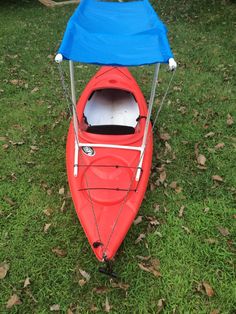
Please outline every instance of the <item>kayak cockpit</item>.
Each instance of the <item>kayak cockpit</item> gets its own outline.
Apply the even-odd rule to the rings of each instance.
[[[127,91],[119,89],[100,89],[93,92],[90,96],[85,106],[84,113],[85,131],[89,133],[97,134],[116,135],[126,135],[135,133],[135,129],[137,125],[140,114],[139,106],[133,94]]]

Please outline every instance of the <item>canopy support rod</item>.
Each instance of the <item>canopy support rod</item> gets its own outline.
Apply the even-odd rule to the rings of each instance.
[[[148,112],[145,127],[143,139],[142,144],[142,151],[141,151],[139,163],[137,172],[136,177],[136,181],[138,181],[140,177],[141,173],[141,170],[144,156],[144,152],[146,145],[148,132],[151,116],[153,106],[155,97],[157,84],[158,80],[159,71],[160,67],[160,63],[157,63],[155,67],[154,75],[152,85],[151,93],[149,103]]]
[[[71,90],[71,97],[73,104],[72,110],[73,112],[73,121],[75,136],[75,142],[74,161],[74,176],[76,177],[78,174],[78,153],[79,149],[78,136],[78,123],[76,109],[76,97],[75,88],[74,69],[74,65],[73,61],[70,60],[69,63],[70,74]]]

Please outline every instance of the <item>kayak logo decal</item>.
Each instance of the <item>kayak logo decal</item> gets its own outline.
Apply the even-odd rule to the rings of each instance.
[[[93,148],[88,146],[84,146],[83,145],[82,150],[84,153],[85,154],[88,156],[94,156],[95,154],[95,152]]]

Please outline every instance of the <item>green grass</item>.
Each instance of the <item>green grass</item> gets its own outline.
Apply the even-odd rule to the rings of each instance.
[[[115,269],[123,282],[129,285],[128,291],[113,287],[111,281],[97,272],[98,263],[94,257],[76,217],[71,199],[66,197],[65,212],[60,210],[65,197],[58,194],[59,189],[64,185],[67,194],[68,189],[65,166],[65,141],[69,123],[65,116],[67,111],[56,66],[50,57],[55,54],[63,34],[66,23],[75,7],[71,6],[49,10],[36,1],[12,1],[1,3],[0,18],[1,22],[0,35],[0,122],[1,137],[0,156],[1,161],[0,174],[0,263],[5,261],[11,264],[7,276],[0,281],[0,313],[50,313],[50,305],[60,304],[60,313],[66,313],[69,307],[76,313],[92,313],[92,306],[97,306],[97,313],[104,313],[104,304],[107,297],[112,308],[110,313],[158,313],[158,300],[165,299],[164,313],[187,313],[208,314],[217,309],[219,313],[232,314],[236,312],[235,242],[236,232],[234,199],[236,170],[235,147],[235,123],[231,126],[226,125],[227,113],[235,118],[235,22],[236,6],[230,1],[193,1],[158,0],[158,12],[168,26],[171,43],[179,65],[166,105],[161,113],[156,130],[155,152],[153,162],[153,182],[159,175],[155,167],[165,164],[167,174],[166,187],[162,185],[153,191],[148,190],[139,213],[144,217],[142,223],[131,228],[117,255]],[[137,255],[151,256],[160,260],[161,278],[139,269]],[[152,67],[131,69],[147,97],[150,89]],[[96,70],[93,66],[80,66],[77,70],[78,80],[77,89],[79,94]],[[207,157],[206,170],[198,170],[193,147],[199,142],[199,152]],[[172,153],[165,154],[165,144],[157,138],[158,133],[168,132],[171,137],[169,143],[177,158],[173,159]],[[158,94],[159,100],[166,87],[170,75],[163,66]],[[7,311],[6,303],[15,292],[23,303]],[[198,285],[205,281],[209,282],[215,293],[213,297],[208,297]],[[90,281],[81,288],[79,267],[92,275]],[[55,256],[50,250],[58,246],[68,253],[64,258]],[[149,227],[148,216],[154,216],[161,224],[156,227]],[[182,193],[177,193],[168,186],[175,180],[182,189]],[[214,183],[211,175],[219,175],[225,180],[221,183]],[[230,234],[225,237],[219,232],[218,227],[228,228]],[[146,238],[138,244],[134,243],[140,233],[146,233]],[[25,277],[30,277],[31,284],[27,288],[23,288]],[[53,223],[47,233],[43,233],[44,223]],[[47,207],[54,210],[48,218],[43,212]],[[181,205],[185,206],[184,217],[178,217]],[[225,147],[217,150],[213,147],[222,141]],[[10,80],[20,80],[20,86],[12,84]],[[208,132],[215,132],[213,137],[204,137]],[[5,197],[10,198],[15,204],[10,206]],[[209,244],[206,240],[212,237],[216,243]],[[31,152],[31,145],[39,147],[37,151]],[[160,211],[154,211],[156,203],[160,205]],[[99,286],[104,293],[96,292]],[[22,145],[12,144],[23,141]],[[165,163],[168,158],[172,163]]]

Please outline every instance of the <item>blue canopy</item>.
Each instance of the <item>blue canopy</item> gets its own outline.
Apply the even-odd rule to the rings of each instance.
[[[64,58],[79,62],[106,65],[133,66],[156,63],[168,63],[169,58],[174,58],[170,48],[167,37],[167,29],[155,12],[148,0],[139,0],[127,2],[110,2],[103,0],[81,0],[80,4],[70,19],[65,32],[64,37],[58,52],[62,54]]]

